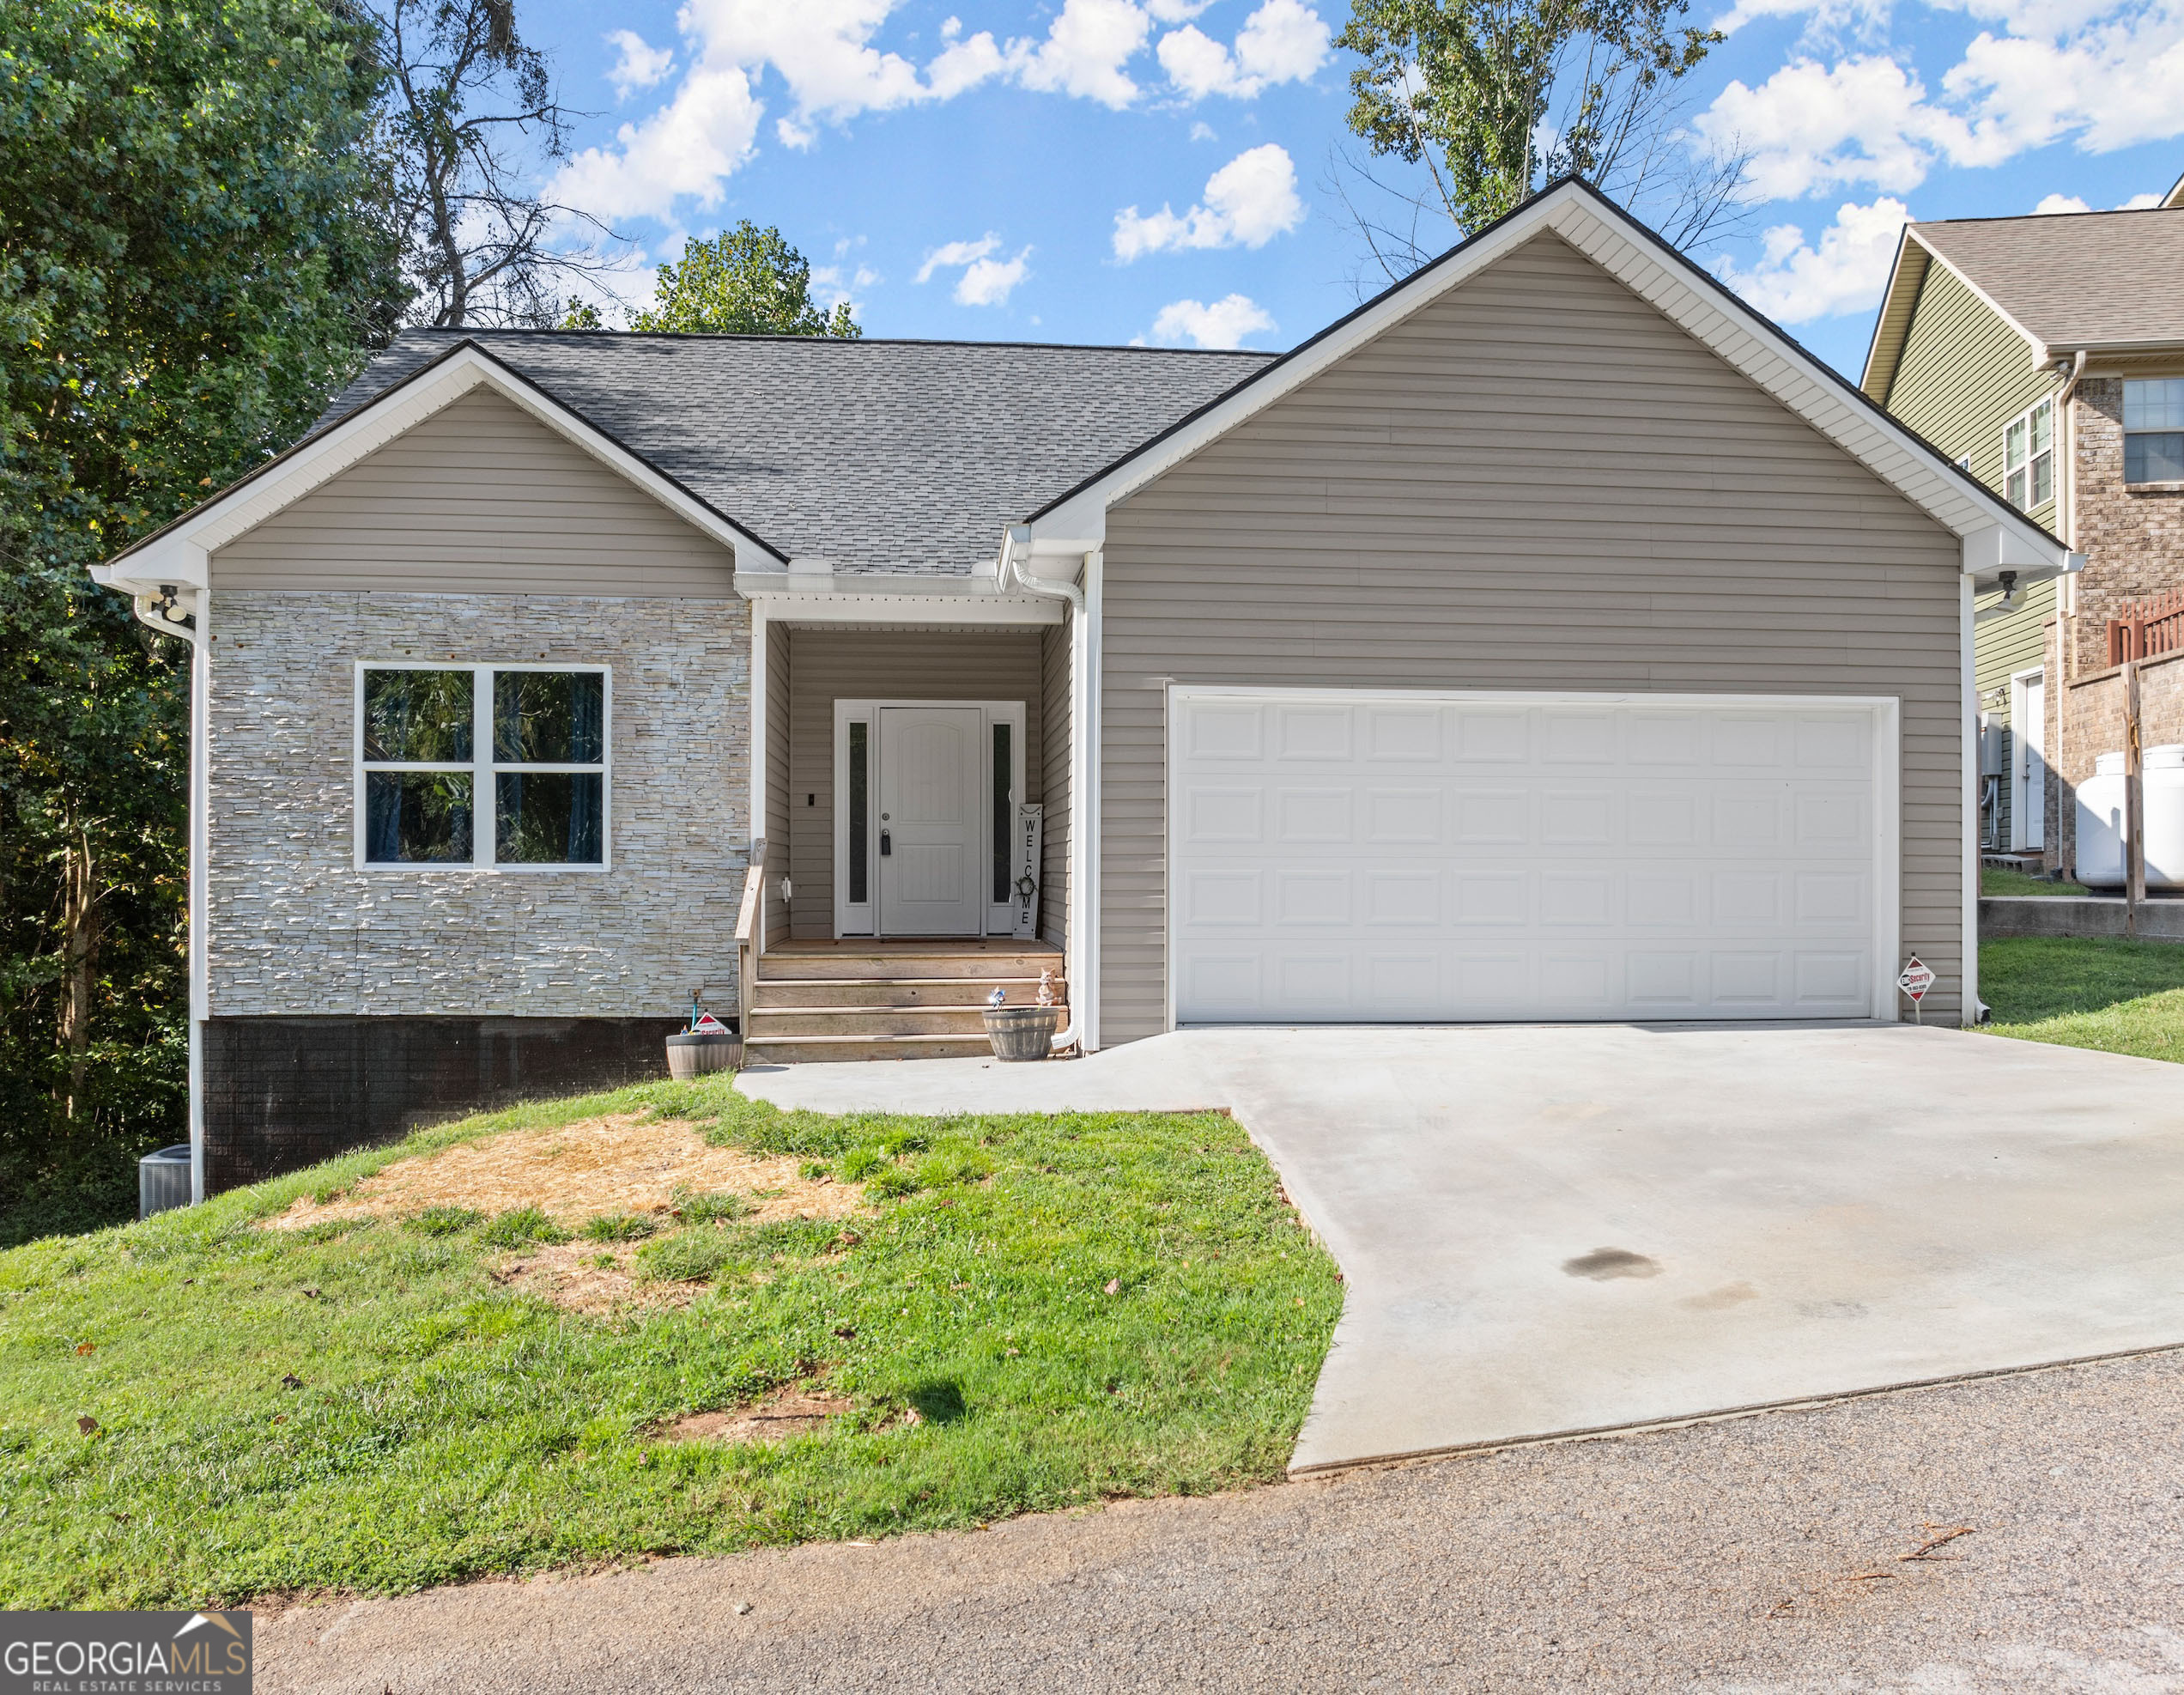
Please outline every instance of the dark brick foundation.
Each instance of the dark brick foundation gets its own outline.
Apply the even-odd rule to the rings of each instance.
[[[525,1099],[585,1092],[665,1078],[664,1037],[683,1026],[675,1018],[214,1018],[204,1026],[203,1065],[206,1188],[215,1193],[288,1172],[354,1148],[396,1140],[416,1127]]]

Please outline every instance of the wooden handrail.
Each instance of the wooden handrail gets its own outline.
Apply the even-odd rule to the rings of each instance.
[[[737,1009],[748,1036],[747,1013],[752,1000],[751,987],[755,979],[756,960],[764,949],[764,884],[769,857],[767,840],[759,838],[753,841],[736,930],[738,970]]]

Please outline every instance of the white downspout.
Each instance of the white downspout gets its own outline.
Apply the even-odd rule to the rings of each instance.
[[[1070,606],[1071,733],[1071,825],[1069,856],[1071,872],[1065,969],[1070,986],[1071,1024],[1053,1036],[1053,1048],[1059,1052],[1075,1043],[1089,1053],[1097,1045],[1091,1035],[1093,1019],[1089,1003],[1094,993],[1089,890],[1089,793],[1091,768],[1090,646],[1086,596],[1076,585],[1034,577],[1022,568],[1019,550],[1030,545],[1029,527],[1017,525],[1004,535],[997,570],[998,585],[1004,591],[1013,584],[1028,593],[1063,600]]]
[[[1959,1023],[1968,1028],[1981,1022],[1987,1010],[1979,997],[1979,906],[1981,879],[1979,818],[1978,702],[1974,576],[1968,572],[1960,577],[1960,685],[1963,726],[1963,842],[1962,1003]]]
[[[135,617],[158,633],[185,641],[191,647],[190,750],[186,837],[186,920],[188,992],[188,1133],[192,1205],[205,1200],[203,1028],[209,1016],[206,863],[209,779],[209,588],[194,591],[194,629],[172,617],[178,602],[171,588],[157,598],[140,593],[132,597]]]

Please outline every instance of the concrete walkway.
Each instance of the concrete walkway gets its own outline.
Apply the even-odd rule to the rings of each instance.
[[[1076,1061],[1027,1067],[956,1060],[745,1072],[738,1087],[784,1105],[928,1112],[1229,1107],[1265,1149],[1350,1279],[1345,1309],[1291,1468],[1296,1473],[1574,1432],[1614,1429],[2184,1343],[2184,1071],[2163,1064],[1948,1030],[1876,1025],[1239,1030],[1180,1032]]]

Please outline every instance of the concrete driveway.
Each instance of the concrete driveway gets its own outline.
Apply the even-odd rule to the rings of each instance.
[[[918,1112],[1229,1108],[1267,1151],[1348,1278],[1346,1305],[1291,1467],[1300,1473],[1390,1458],[1637,1426],[2184,1343],[2184,1068],[1951,1030],[1839,1026],[1226,1030],[1179,1032],[1073,1062],[1016,1067],[974,1060],[746,1072],[738,1087],[784,1105]]]

